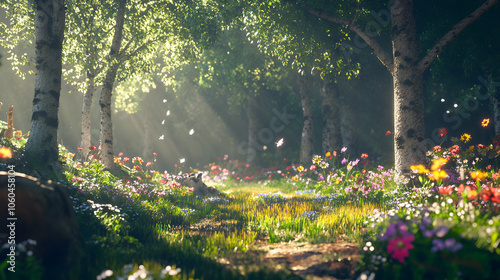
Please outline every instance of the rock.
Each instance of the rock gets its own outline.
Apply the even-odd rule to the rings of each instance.
[[[79,262],[83,252],[82,239],[79,231],[71,201],[63,186],[50,182],[52,181],[43,182],[36,178],[17,172],[14,177],[3,170],[0,174],[0,224],[13,223],[15,227],[9,228],[4,225],[0,226],[0,245],[14,241],[18,244],[23,241],[30,239],[34,240],[38,243],[33,250],[34,255],[41,260],[46,272],[45,279],[67,279],[66,269]],[[16,218],[16,220],[8,220],[8,218]]]
[[[194,189],[193,195],[202,197],[209,196],[213,196],[224,197],[226,196],[215,188],[206,186],[206,185],[202,180],[202,173],[200,173],[196,175],[193,173],[181,181],[181,185],[189,187]]]

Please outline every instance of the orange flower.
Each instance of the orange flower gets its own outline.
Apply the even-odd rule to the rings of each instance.
[[[481,125],[481,126],[486,127],[489,125],[490,121],[490,119],[488,118],[486,118],[482,120]]]
[[[388,131],[384,134],[387,135],[391,134],[391,131]]]
[[[331,152],[328,151],[325,155],[325,158],[327,158],[331,156]]]
[[[470,175],[473,180],[482,180],[487,177],[487,173],[485,172],[477,171],[473,171],[469,173],[471,174]]]
[[[434,160],[432,164],[430,169],[433,171],[435,171],[441,169],[442,165],[448,162],[448,160],[444,158],[436,158],[438,159]]]
[[[0,147],[0,159],[3,159],[12,158],[12,152],[9,148],[5,147]]]
[[[430,171],[423,166],[425,165],[412,165],[410,168],[416,173],[423,174],[423,173],[427,173]]]
[[[364,153],[362,153],[361,156],[361,158],[365,159],[368,158],[368,154]]]
[[[453,185],[449,185],[451,186],[443,186],[438,188],[438,193],[440,194],[447,195],[451,195],[453,191]]]
[[[443,170],[435,170],[437,171],[432,171],[430,175],[429,176],[428,175],[429,179],[437,181],[443,179],[447,178],[448,177],[447,173]]]

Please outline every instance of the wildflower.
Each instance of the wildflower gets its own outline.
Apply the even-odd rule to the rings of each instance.
[[[324,161],[321,161],[319,164],[319,166],[323,169],[325,169],[329,167],[329,163]]]
[[[143,172],[143,170],[140,166],[136,165],[135,164],[134,169],[139,172]]]
[[[387,136],[387,135],[391,134],[391,131],[387,130],[389,131],[386,131],[385,135]]]
[[[422,174],[428,173],[429,171],[430,170],[426,169],[424,165],[420,164],[421,165],[411,165],[411,167],[410,167],[413,171],[413,172],[417,173]]]
[[[411,235],[410,235],[402,237],[398,237],[392,240],[389,240],[387,247],[387,251],[393,258],[398,260],[401,264],[402,263],[404,262],[404,258],[405,258],[410,255],[409,254],[408,250],[413,249],[414,247],[411,243],[415,238]]]
[[[132,160],[132,162],[142,165],[143,161],[144,160],[140,157],[134,157]]]
[[[313,158],[313,160],[312,160],[314,164],[318,164],[321,160],[321,156],[317,155],[316,154]]]
[[[125,162],[131,159],[127,158],[129,157],[124,157],[123,160]]]
[[[158,156],[157,155],[157,153],[155,152],[153,152],[154,157]]]
[[[470,171],[470,175],[473,180],[480,180],[480,181],[487,177],[487,172],[476,171],[472,171],[471,173]]]
[[[438,188],[438,193],[444,195],[451,195],[453,191],[453,185],[449,185],[451,186],[442,186]]]
[[[487,127],[489,125],[490,121],[490,119],[488,118],[486,118],[482,120],[481,125],[483,127]]]
[[[299,179],[300,178],[296,175],[291,178],[295,181],[298,181]]]
[[[341,149],[341,153],[342,153],[346,152],[347,148],[348,147],[344,147]]]
[[[368,158],[368,154],[364,153],[362,153],[361,156],[361,158],[365,159]]]
[[[325,155],[325,158],[327,158],[331,156],[331,152],[328,151]]]
[[[441,146],[437,145],[433,147],[433,151],[436,152],[436,153],[441,151]]]
[[[441,169],[442,165],[448,162],[448,160],[444,158],[439,158],[435,160],[434,160],[432,164],[430,169],[433,171],[435,171]]]
[[[78,150],[81,151],[84,149],[80,147],[79,146]]]
[[[213,171],[217,169],[218,167],[218,165],[214,165],[212,166],[211,167],[212,172]]]
[[[3,159],[12,158],[12,152],[9,148],[5,147],[0,147],[0,159]]]
[[[117,155],[120,157],[123,156],[123,152],[121,152]]]
[[[462,133],[461,139],[460,137],[461,141],[463,141],[464,143],[468,143],[466,142],[470,141],[471,137],[472,136],[466,133],[464,133],[463,135]]]
[[[343,158],[343,161],[342,159],[341,164],[343,164],[347,163],[348,160],[345,158]]]
[[[432,252],[442,251],[443,250],[447,250],[451,252],[455,252],[463,248],[462,244],[456,242],[455,238],[450,238],[445,240],[437,239],[432,240],[433,247],[431,249]]]
[[[15,136],[16,141],[17,140],[20,140],[22,137],[22,131],[20,130],[18,130],[14,132]]]
[[[429,176],[428,175],[429,179],[437,181],[443,179],[447,178],[448,177],[447,173],[443,170],[435,170],[437,171],[432,171],[430,175]]]
[[[438,135],[442,138],[447,135],[448,131],[448,129],[446,128],[440,128],[438,131]]]
[[[89,149],[93,151],[96,151],[97,150],[96,146],[90,146]]]
[[[486,201],[490,200],[493,202],[500,203],[500,188],[488,187],[484,188],[483,189],[481,195],[482,199],[486,202]]]
[[[309,169],[311,171],[315,170],[316,169],[316,165],[311,165]]]
[[[379,165],[377,168],[377,170],[380,170],[378,171],[383,170],[383,166]]]
[[[151,166],[153,164],[151,162],[147,162],[146,165],[146,167]]]
[[[297,166],[297,171],[300,172],[304,171],[304,167],[303,166],[299,166],[298,168]]]
[[[458,155],[460,152],[460,147],[457,145],[453,145],[453,146],[449,148],[449,152],[450,151],[452,155]]]
[[[477,147],[478,149],[482,149],[485,148],[485,145],[481,144],[478,144]]]

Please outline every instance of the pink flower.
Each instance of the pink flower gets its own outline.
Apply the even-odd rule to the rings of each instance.
[[[414,247],[411,243],[415,238],[411,235],[407,235],[409,236],[400,237],[394,238],[396,239],[389,240],[387,247],[387,251],[390,255],[392,252],[392,257],[397,260],[401,263],[403,263],[405,258],[409,256],[409,252],[408,251],[409,249],[413,249]]]

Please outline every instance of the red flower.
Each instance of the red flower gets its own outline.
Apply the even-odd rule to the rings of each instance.
[[[80,147],[79,146],[78,150],[81,151],[84,149]]]
[[[438,131],[438,135],[441,137],[443,137],[447,135],[448,131],[448,129],[446,128],[440,128]]]
[[[457,145],[453,145],[453,146],[449,148],[449,152],[450,151],[452,155],[458,155],[460,152],[460,147]]]
[[[392,133],[390,132],[392,131],[387,131],[385,134],[386,136]]]
[[[433,147],[433,151],[436,152],[440,152],[441,150],[441,146],[437,145]]]
[[[478,144],[477,147],[479,149],[485,148],[485,145],[481,144]]]
[[[117,155],[120,157],[123,156],[123,152],[121,152]]]
[[[362,153],[361,156],[361,158],[365,159],[368,158],[368,154],[364,153]]]
[[[399,237],[396,238],[392,240],[389,240],[387,247],[387,251],[390,255],[392,252],[392,257],[397,260],[401,263],[403,263],[405,258],[409,256],[409,252],[408,251],[409,249],[413,249],[415,247],[410,243],[414,241],[414,236],[410,235],[409,236]]]
[[[129,160],[129,158],[128,157],[124,157],[123,160],[125,162]]]
[[[155,153],[154,151],[153,154],[156,158],[157,154],[156,151]]]
[[[495,148],[499,146],[500,146],[500,135],[495,136],[492,140],[492,142]]]
[[[315,170],[316,169],[316,165],[311,165],[309,169],[311,171]]]
[[[443,186],[438,188],[438,193],[444,195],[451,195],[453,191],[453,185],[449,185],[451,186]]]
[[[95,151],[98,149],[94,146],[90,146],[89,149]]]
[[[218,165],[214,165],[212,166],[211,167],[212,172],[213,171],[217,169],[218,167]]]
[[[483,189],[481,195],[482,199],[485,201],[491,200],[493,202],[500,203],[500,188],[488,187],[484,188]]]

